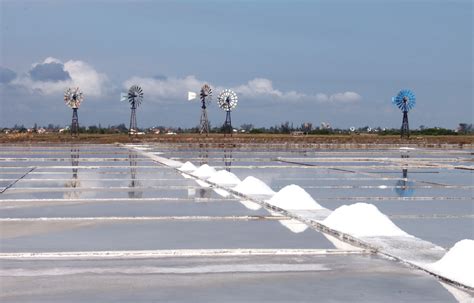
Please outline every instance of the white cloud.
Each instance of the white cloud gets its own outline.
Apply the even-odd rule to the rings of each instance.
[[[350,91],[331,94],[330,95],[322,93],[312,94],[307,94],[295,91],[282,91],[274,88],[271,80],[264,78],[255,78],[242,85],[231,87],[241,98],[250,99],[257,99],[262,102],[307,102],[330,103],[334,104],[343,103],[353,103],[358,102],[363,99],[359,94]],[[188,91],[198,92],[200,88],[207,81],[199,80],[193,75],[182,78],[160,78],[138,77],[133,77],[124,82],[123,86],[125,90],[135,84],[142,86],[145,94],[158,102],[185,100]],[[211,85],[215,95],[225,88]]]
[[[341,93],[337,93],[329,95],[319,93],[315,95],[315,99],[320,102],[339,103],[352,103],[359,102],[362,98],[360,95],[354,92],[346,91],[348,92]]]
[[[52,57],[48,57],[43,62],[33,64],[32,69],[41,64],[47,64],[54,63],[63,65],[64,71],[68,73],[70,77],[70,79],[59,81],[43,81],[33,80],[29,74],[22,75],[11,83],[22,86],[32,91],[47,95],[62,93],[68,87],[80,86],[87,99],[87,96],[102,96],[112,88],[110,82],[105,74],[97,72],[93,67],[84,61],[76,60],[71,60],[64,62]]]
[[[157,78],[137,77],[133,77],[127,80],[123,83],[123,87],[126,91],[133,85],[138,85],[142,87],[145,95],[145,99],[148,95],[159,102],[162,101],[166,101],[185,100],[188,91],[198,92],[205,82],[197,79],[191,75],[184,78]]]

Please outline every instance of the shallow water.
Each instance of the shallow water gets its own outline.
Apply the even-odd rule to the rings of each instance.
[[[179,172],[156,163],[125,148],[113,145],[71,145],[30,146],[0,145],[0,190],[14,184],[0,195],[0,252],[118,251],[129,250],[236,248],[306,248],[323,249],[335,247],[323,236],[310,228],[295,234],[281,219],[241,220],[221,219],[230,216],[271,216],[265,209],[251,210],[234,197],[223,198],[210,188],[202,188],[193,180],[184,178]],[[293,256],[289,257],[181,258],[133,260],[77,260],[51,261],[1,260],[2,301],[90,301],[99,290],[104,296],[102,301],[156,300],[169,301],[313,301],[317,298],[323,301],[345,302],[350,301],[428,301],[451,302],[455,298],[433,278],[395,262],[370,255],[329,255],[314,257]],[[276,191],[291,183],[301,186],[322,206],[333,209],[345,204],[364,202],[374,204],[395,223],[408,233],[448,248],[461,239],[474,237],[473,171],[456,169],[454,165],[473,165],[472,151],[424,149],[410,151],[408,160],[402,160],[399,149],[339,150],[252,146],[241,148],[157,144],[146,146],[148,151],[184,162],[190,160],[197,166],[206,163],[232,172],[242,180],[251,175],[263,181]],[[99,219],[115,217],[167,217],[171,216],[210,216],[207,220],[133,219],[128,221]],[[41,221],[21,221],[22,218],[52,218]],[[57,268],[54,275],[46,269]],[[86,279],[92,283],[78,283]]]

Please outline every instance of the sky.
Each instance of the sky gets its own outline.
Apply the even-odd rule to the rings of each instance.
[[[334,127],[401,127],[402,113],[390,101],[402,89],[411,89],[416,95],[417,106],[409,113],[410,128],[421,126],[455,128],[460,122],[473,123],[473,1],[461,1],[337,1],[120,1],[42,1],[0,0],[0,127],[22,125],[70,125],[72,110],[64,104],[63,96],[65,88],[80,86],[85,98],[79,110],[79,124],[84,125],[106,125],[129,124],[130,104],[120,101],[120,94],[136,83],[144,89],[144,100],[137,112],[138,127],[158,126],[191,127],[199,125],[200,102],[187,100],[188,91],[198,92],[206,82],[213,88],[213,100],[209,108],[209,118],[212,126],[221,126],[225,119],[225,112],[219,109],[216,102],[218,93],[227,88],[237,92],[239,102],[232,114],[233,125],[252,124],[257,127],[278,125],[286,121],[299,125],[307,121],[316,126],[325,121]]]

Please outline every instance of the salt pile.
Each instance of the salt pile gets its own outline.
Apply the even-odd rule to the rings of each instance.
[[[438,261],[428,266],[435,272],[441,275],[466,285],[474,288],[474,240],[465,239],[458,242]]]
[[[333,229],[349,234],[356,237],[394,236],[398,236],[413,237],[398,227],[385,215],[378,210],[376,206],[365,203],[358,203],[350,205],[344,205],[338,208],[329,215],[322,223]]]
[[[323,207],[316,202],[304,189],[297,185],[292,184],[284,187],[276,194],[269,200],[265,201],[268,203],[281,208],[289,210],[295,210],[308,209],[312,210],[319,209],[323,209]]]
[[[236,191],[246,195],[274,195],[275,193],[271,188],[262,181],[252,176],[248,176],[248,177],[244,179],[241,183],[237,185],[234,189]]]
[[[208,181],[215,183],[219,185],[225,185],[234,186],[240,183],[241,181],[236,175],[232,173],[225,170],[221,170],[219,171],[218,171],[209,178]]]
[[[195,177],[206,179],[210,177],[217,172],[216,171],[213,167],[212,167],[206,164],[203,164],[192,173]]]
[[[222,197],[226,198],[230,196],[230,193],[228,191],[218,188],[213,188],[214,193],[215,192]]]
[[[280,225],[281,224],[294,233],[300,233],[305,231],[308,227],[306,224],[302,223],[297,220],[293,219],[289,219],[291,220],[279,220]]]
[[[195,179],[196,183],[200,186],[205,188],[210,187],[210,183],[209,185],[207,182],[197,179]]]
[[[198,168],[195,165],[188,161],[180,167],[177,169],[184,172],[191,172],[196,170]]]
[[[240,200],[242,201],[238,201],[242,204],[247,208],[251,210],[258,210],[262,208],[262,206],[261,205],[251,201],[247,200]]]

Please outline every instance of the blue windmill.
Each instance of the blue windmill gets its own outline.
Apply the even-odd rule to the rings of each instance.
[[[402,89],[397,95],[397,96],[392,98],[392,103],[398,107],[403,113],[403,119],[401,129],[401,137],[402,139],[405,135],[408,139],[409,135],[408,112],[415,106],[416,102],[416,98],[413,92],[407,89]]]

